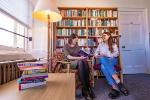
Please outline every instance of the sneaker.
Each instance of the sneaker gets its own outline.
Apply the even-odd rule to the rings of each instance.
[[[91,98],[96,98],[95,94],[92,89],[93,88],[89,88],[89,93]]]
[[[89,94],[88,91],[87,91],[82,88],[82,95],[85,99],[86,100],[92,100],[92,99]]]
[[[114,89],[113,88],[109,94],[108,93],[109,98],[114,99],[118,98],[120,96],[120,92]]]
[[[121,92],[126,96],[130,95],[129,94],[129,92],[121,82],[119,84],[118,82],[118,87],[120,91]]]

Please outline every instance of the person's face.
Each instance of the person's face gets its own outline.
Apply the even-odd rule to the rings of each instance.
[[[78,38],[77,37],[72,40],[72,44],[74,44],[74,46],[77,42],[78,44]]]
[[[110,38],[110,35],[105,34],[104,33],[102,37],[105,42],[109,40],[108,39]]]

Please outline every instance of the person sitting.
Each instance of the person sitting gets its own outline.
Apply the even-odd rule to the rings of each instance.
[[[80,57],[78,53],[81,51],[79,50],[81,50],[79,46],[78,45],[78,36],[76,34],[72,34],[69,36],[68,43],[64,46],[63,50],[64,48],[64,52],[66,59],[68,59],[71,63],[71,67],[74,69],[78,69],[79,73],[79,78],[81,82],[82,86],[82,94],[85,98],[86,100],[90,100],[96,97],[95,96],[95,95],[90,85],[89,78],[89,68],[87,60],[87,57],[81,56]]]
[[[111,34],[108,32],[104,32],[102,38],[103,38],[103,42],[99,43],[99,44],[96,50],[94,55],[95,57],[99,57],[99,61],[101,64],[101,70],[105,76],[109,84],[112,88],[112,89],[108,96],[113,99],[117,98],[120,94],[121,91],[126,97],[129,93],[129,92],[125,87],[124,85],[119,78],[115,69],[115,65],[119,64],[118,63],[118,53],[119,55],[117,44],[113,43],[113,40]]]

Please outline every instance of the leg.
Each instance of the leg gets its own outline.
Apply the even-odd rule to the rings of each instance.
[[[101,65],[101,70],[105,76],[107,80],[108,84],[112,86],[115,85],[115,81],[114,80],[107,70],[104,65]]]
[[[90,73],[88,62],[85,60],[83,60],[84,68],[85,68],[86,80],[89,93],[89,94],[91,98],[95,98],[96,97],[95,94],[92,89],[90,83],[89,75]]]
[[[86,71],[86,65],[85,67],[83,61],[78,61],[78,65],[79,77],[84,89],[88,90],[88,79],[87,81],[88,77],[87,75],[88,71]]]
[[[100,60],[101,63],[109,73],[112,77],[113,74],[116,74],[116,71],[114,67],[115,63],[115,60],[112,59],[107,57],[101,57]]]
[[[82,83],[83,89],[82,87],[82,92],[85,97],[86,98],[90,98],[87,96],[90,96],[92,98],[96,97],[95,96],[92,90],[91,90],[91,91],[89,90],[90,89],[89,76],[89,69],[88,62],[86,61],[78,61],[78,67],[79,73],[79,77]],[[91,92],[92,91],[92,93],[92,94],[91,96]]]
[[[107,70],[110,68],[106,68],[110,66],[108,66],[109,64],[109,60],[108,62],[107,58],[103,57],[101,58],[100,59],[101,65],[101,69],[107,80],[110,85],[113,86],[115,83],[114,79],[112,78],[112,74],[116,73],[115,70],[114,71],[112,67],[112,71]],[[110,72],[111,72],[111,73],[110,74]]]
[[[108,58],[106,57],[102,57],[100,60],[102,64],[111,76],[115,81],[115,84],[116,82],[119,89],[124,95],[128,95],[128,91],[125,87],[121,82],[119,78],[118,79],[118,75],[117,75],[114,67],[116,63],[116,61],[117,59]]]

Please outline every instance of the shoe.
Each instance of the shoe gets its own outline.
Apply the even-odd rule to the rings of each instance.
[[[89,93],[91,98],[96,98],[95,94],[90,86],[89,91]]]
[[[120,96],[120,92],[114,89],[113,88],[109,94],[108,93],[109,98],[114,99],[118,98]]]
[[[85,99],[86,100],[92,100],[92,99],[89,94],[88,91],[84,90],[83,88],[82,90],[82,95]]]
[[[118,82],[118,87],[120,91],[121,92],[126,96],[130,95],[129,94],[129,92],[121,82],[119,84]]]

